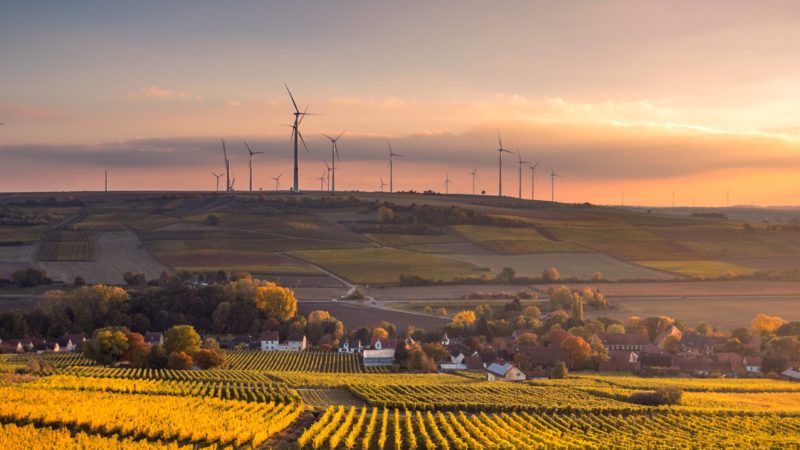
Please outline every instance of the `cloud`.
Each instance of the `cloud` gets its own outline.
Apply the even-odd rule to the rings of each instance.
[[[160,88],[155,86],[148,87],[126,93],[128,98],[137,99],[173,99],[188,100],[203,101],[203,96],[193,95],[180,91],[171,90]]]
[[[42,107],[30,105],[0,105],[0,115],[23,118],[48,118],[55,117],[59,115],[56,111]]]

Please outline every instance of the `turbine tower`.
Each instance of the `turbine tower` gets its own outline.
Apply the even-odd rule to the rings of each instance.
[[[329,168],[329,189],[331,192],[335,192],[335,161],[340,160],[337,143],[338,139],[347,131],[343,130],[336,138],[323,134],[327,138],[331,141],[332,146],[331,151],[331,165]]]
[[[499,183],[498,196],[502,197],[502,156],[504,152],[509,153],[513,153],[503,147],[499,131],[498,132],[498,139],[499,145],[498,149],[499,175]]]
[[[328,184],[327,189],[329,191],[331,191],[331,186],[332,186],[331,182],[332,178],[332,173],[334,169],[328,163],[324,161],[326,168]]]
[[[383,192],[384,192],[384,188],[386,185],[386,184],[382,178],[381,176],[380,179],[380,191]]]
[[[225,174],[217,174],[212,171],[211,173],[216,179],[216,192],[219,192],[219,185],[220,177],[224,175]]]
[[[555,199],[554,191],[555,193],[555,178],[560,177],[562,176],[560,175],[555,173],[551,165],[551,202],[555,202],[554,197]]]
[[[248,144],[245,141],[244,144],[245,145],[249,155],[249,191],[252,192],[253,165],[253,156],[256,155],[265,153],[263,152],[256,152],[252,151]]]
[[[226,191],[232,191],[232,184],[230,178],[230,164],[227,155],[226,147],[224,139],[222,139],[222,145],[224,160],[226,180]]]
[[[324,190],[324,185],[326,172],[324,170],[321,177],[317,177],[316,179],[320,181],[320,192],[323,192]]]
[[[475,168],[471,173],[470,171],[470,175],[472,175],[472,195],[475,195],[476,190],[475,188],[476,184],[475,182],[477,174],[477,167],[475,167]]]
[[[537,161],[534,165],[530,165],[528,166],[531,170],[531,201],[535,200],[535,181],[536,177],[535,172],[537,167],[539,163],[539,161]]]
[[[283,174],[280,174],[276,177],[270,177],[276,182],[276,186],[275,190],[278,191],[280,190],[280,179],[282,175]]]
[[[104,191],[107,192],[108,192],[108,170],[106,169],[105,168],[104,186]]]
[[[448,195],[449,193],[449,185],[453,183],[450,179],[449,181],[449,175],[446,174],[446,177],[444,182],[445,188],[445,194]]]
[[[390,178],[389,187],[390,188],[389,193],[393,193],[393,161],[394,157],[403,157],[403,155],[395,153],[394,153],[392,149],[389,141],[387,139],[387,144],[389,151]]]
[[[518,148],[516,153],[518,157],[518,198],[522,200],[522,167],[526,164],[530,164],[530,162],[522,160],[520,152],[519,152]]]
[[[293,179],[293,192],[299,192],[299,142],[302,142],[304,148],[308,152],[308,148],[299,129],[301,123],[305,116],[315,114],[307,113],[308,107],[302,113],[298,107],[288,86],[284,83],[293,105],[294,109],[294,121],[292,126],[293,130],[292,140],[293,142],[293,156],[294,160]]]

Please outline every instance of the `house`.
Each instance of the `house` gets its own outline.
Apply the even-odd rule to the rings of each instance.
[[[745,357],[744,362],[746,373],[750,375],[756,375],[761,374],[762,370],[762,357]]]
[[[464,363],[466,367],[466,370],[474,371],[479,370],[484,370],[486,366],[480,356],[476,353],[469,356],[464,359]]]
[[[164,337],[162,332],[149,332],[149,331],[145,333],[145,343],[152,345],[163,345],[164,341]]]
[[[719,363],[727,363],[730,367],[730,371],[722,373],[728,373],[735,376],[741,376],[746,374],[746,370],[744,364],[744,358],[740,354],[732,352],[720,352],[714,354],[712,358]]]
[[[373,338],[370,344],[370,348],[362,350],[362,358],[364,366],[389,366],[393,364],[395,359],[395,342],[386,338]]]
[[[690,358],[682,356],[676,356],[672,358],[672,363],[673,367],[676,367],[683,373],[700,376],[708,376],[713,369],[711,359],[707,356],[703,356],[694,358]]]
[[[53,342],[43,341],[38,343],[34,347],[36,353],[53,352],[59,352],[60,348],[58,342],[52,341]]]
[[[286,342],[281,346],[286,348],[279,348],[279,350],[286,351],[293,351],[297,352],[305,350],[307,347],[307,337],[302,334],[293,334],[288,337]]]
[[[645,333],[619,334],[609,333],[603,335],[602,338],[603,343],[609,351],[642,351],[649,343],[649,336]]]
[[[65,334],[57,341],[60,347],[60,351],[65,352],[63,351],[69,352],[82,351],[82,347],[86,340],[86,336],[82,333],[72,333],[70,334]]]
[[[261,351],[274,351],[278,350],[279,344],[279,331],[274,330],[272,331],[262,331],[260,338],[260,347]]]
[[[782,372],[781,375],[783,378],[792,381],[800,381],[800,367],[792,367]]]
[[[5,352],[12,352],[21,353],[25,351],[23,344],[21,339],[10,339],[2,342],[2,347]]]
[[[640,366],[639,363],[639,357],[637,353],[629,350],[609,350],[609,359],[606,361],[600,361],[598,370],[602,372],[637,372]]]
[[[664,353],[647,353],[643,352],[639,354],[639,359],[640,367],[658,367],[665,368],[672,367],[672,355]]]
[[[450,344],[450,340],[447,334],[446,332],[440,342],[443,347],[447,348]]]
[[[692,352],[705,355],[711,355],[715,353],[716,349],[723,347],[727,338],[716,336],[707,336],[694,333],[683,335],[679,345],[684,352]]]
[[[466,360],[466,356],[461,352],[453,353],[452,352],[440,362],[439,365],[440,370],[444,371],[459,370],[467,370]]]
[[[513,364],[506,362],[495,362],[486,367],[487,381],[521,381],[526,379],[526,374]]]
[[[360,353],[363,349],[363,347],[360,340],[356,340],[346,339],[340,343],[338,351],[340,353]]]

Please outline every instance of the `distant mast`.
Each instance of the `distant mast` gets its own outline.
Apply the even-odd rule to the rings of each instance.
[[[105,172],[104,183],[104,192],[108,192],[108,171],[106,168]]]

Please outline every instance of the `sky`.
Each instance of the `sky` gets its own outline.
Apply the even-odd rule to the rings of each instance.
[[[266,2],[172,1],[168,2],[40,1],[0,1],[0,123],[0,192],[101,190],[106,168],[111,190],[194,190],[215,188],[211,171],[223,171],[220,139],[226,139],[237,190],[247,187],[247,143],[260,154],[254,160],[254,189],[275,189],[273,178],[281,174],[282,189],[291,183],[291,104],[283,84],[288,83],[301,107],[320,115],[306,117],[301,128],[310,149],[301,153],[300,189],[317,189],[331,145],[323,136],[347,130],[339,142],[341,161],[337,162],[337,189],[377,190],[389,178],[386,140],[404,157],[395,160],[395,190],[443,190],[446,176],[453,181],[449,192],[472,193],[472,171],[477,169],[476,191],[498,194],[497,134],[526,161],[537,163],[535,197],[548,200],[552,194],[550,171],[557,172],[555,200],[604,204],[625,204],[654,205],[677,205],[723,206],[730,191],[730,204],[797,205],[800,181],[800,3],[793,1],[610,1]],[[504,155],[504,195],[519,194],[518,156]],[[523,164],[523,196],[531,197],[531,170]]]

